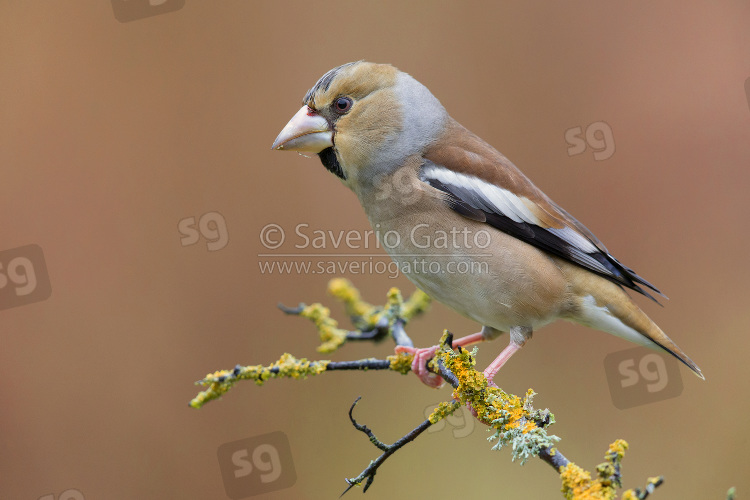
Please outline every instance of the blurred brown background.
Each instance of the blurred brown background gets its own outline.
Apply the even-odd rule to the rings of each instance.
[[[393,345],[348,345],[330,357],[317,354],[317,334],[307,321],[281,314],[275,304],[323,301],[344,318],[325,290],[330,274],[261,274],[261,228],[274,222],[292,237],[295,225],[338,232],[369,229],[357,199],[315,160],[269,150],[274,137],[297,109],[305,92],[327,69],[355,59],[390,62],[427,85],[454,117],[506,154],[549,195],[596,233],[616,256],[670,295],[664,308],[638,298],[646,311],[704,369],[706,383],[680,368],[684,388],[678,397],[621,410],[614,407],[603,364],[607,355],[634,347],[623,340],[563,322],[541,330],[495,379],[506,389],[520,394],[532,386],[539,394],[534,402],[555,412],[561,451],[588,470],[600,462],[609,442],[622,437],[632,445],[624,464],[625,486],[642,486],[648,476],[663,474],[667,480],[654,499],[721,499],[733,484],[743,497],[750,491],[744,418],[750,410],[748,246],[750,115],[744,81],[750,76],[750,4],[743,0],[698,5],[681,2],[552,2],[490,6],[479,2],[295,2],[187,0],[182,8],[148,18],[148,2],[129,0],[138,20],[119,22],[109,1],[4,1],[0,5],[0,252],[34,244],[42,249],[52,289],[50,298],[1,310],[0,498],[107,498],[226,498],[216,450],[223,444],[279,431],[287,436],[296,473],[295,485],[256,498],[334,498],[379,452],[347,422],[348,405],[362,394],[356,416],[391,443],[422,420],[427,407],[449,398],[450,390],[432,391],[413,378],[385,372],[332,373],[304,381],[278,380],[259,388],[247,382],[199,411],[186,405],[199,389],[192,383],[211,371],[240,364],[270,363],[282,353],[342,360],[387,356]],[[558,477],[538,460],[521,467],[505,451],[492,452],[478,423],[465,438],[455,423],[422,437],[385,463],[367,499],[426,497],[560,498]],[[463,335],[479,327],[439,304],[408,327],[417,345],[434,344],[444,327]],[[592,148],[569,156],[565,131],[601,121],[610,127],[616,149],[608,159],[596,160]],[[226,223],[227,246],[210,252],[206,238],[185,246],[178,223],[217,211]],[[414,290],[406,279],[369,274],[349,275],[370,301],[381,303],[389,286]],[[508,340],[480,346],[479,366],[488,364]],[[296,252],[291,238],[279,251]]]

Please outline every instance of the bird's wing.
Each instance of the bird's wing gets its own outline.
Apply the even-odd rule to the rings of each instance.
[[[616,283],[636,291],[659,303],[643,286],[663,296],[658,289],[612,256],[598,239],[582,224],[551,200],[506,158],[496,150],[454,121],[443,139],[423,154],[424,162],[419,171],[420,180],[446,194],[446,201],[454,211],[468,218],[480,221],[534,246],[581,266]]]

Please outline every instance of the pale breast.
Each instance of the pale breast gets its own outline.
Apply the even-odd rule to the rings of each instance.
[[[369,205],[368,216],[384,248],[398,265],[402,273],[430,296],[469,318],[505,332],[512,326],[529,326],[536,329],[560,317],[566,295],[566,281],[559,268],[547,254],[488,225],[464,218],[443,205],[443,201],[425,193],[418,193],[408,204],[393,200],[381,200],[381,204]]]

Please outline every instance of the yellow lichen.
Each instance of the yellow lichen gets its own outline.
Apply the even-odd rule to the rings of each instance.
[[[335,298],[343,303],[347,314],[351,317],[360,317],[367,323],[376,324],[377,320],[376,316],[380,313],[380,309],[362,300],[359,290],[348,280],[343,278],[336,278],[329,281],[328,288],[328,292]]]
[[[274,377],[289,377],[297,379],[306,377],[309,375],[316,375],[326,370],[328,361],[308,361],[306,358],[298,359],[288,353],[284,353],[278,361],[271,365],[271,369],[278,367],[278,373],[272,373]]]
[[[387,294],[388,301],[386,307],[392,319],[397,317],[407,322],[415,316],[426,311],[431,301],[430,297],[422,291],[418,289],[410,296],[408,300],[404,301],[401,293],[398,288],[392,287]]]
[[[619,486],[619,480],[615,475],[616,470],[623,458],[629,444],[623,440],[619,439],[610,445],[607,454],[605,455],[606,461],[597,466],[597,477],[593,480],[590,473],[571,462],[561,469],[560,474],[562,485],[562,491],[566,499],[571,500],[612,500],[616,498],[616,490]],[[622,500],[635,500],[637,495],[631,490],[623,492]]]
[[[456,401],[450,402],[441,402],[430,415],[428,418],[431,424],[435,424],[440,420],[455,412],[460,406],[460,402]]]
[[[624,491],[622,496],[622,500],[639,500],[639,496],[636,492],[631,489]],[[647,484],[649,486],[656,487],[660,485],[663,481],[662,475],[657,477],[652,477],[648,479]],[[734,488],[729,490],[727,500],[732,500],[734,497]]]
[[[623,459],[625,451],[627,450],[629,445],[625,440],[621,439],[617,439],[616,441],[609,445],[609,454],[615,455],[615,460],[619,462]]]
[[[429,296],[418,290],[413,293],[408,300],[404,301],[401,293],[398,288],[392,288],[388,291],[386,304],[382,307],[373,305],[361,299],[360,293],[349,280],[341,278],[331,279],[328,285],[328,292],[336,299],[343,303],[347,314],[354,324],[355,328],[363,332],[369,332],[386,328],[390,329],[399,321],[401,327],[415,316],[424,312],[430,301]],[[347,332],[337,328],[335,323],[333,329],[327,325],[321,332],[321,337],[325,342],[319,349],[322,352],[330,352],[336,349],[346,341]],[[326,318],[330,319],[326,310]],[[314,306],[322,307],[318,303]]]
[[[405,301],[403,303],[401,307],[401,316],[406,320],[410,320],[415,316],[423,313],[428,309],[431,299],[427,294],[417,288],[414,293]]]
[[[572,461],[562,468],[560,475],[563,484],[562,491],[566,499],[571,500],[606,500],[615,498],[613,489],[604,487],[599,480],[592,481],[590,473],[584,470]]]
[[[386,358],[390,363],[389,369],[403,374],[408,374],[411,370],[411,364],[413,360],[413,354],[407,353],[397,353],[399,354],[390,355]]]
[[[559,438],[546,432],[546,427],[554,422],[554,416],[547,410],[535,410],[531,403],[535,392],[529,388],[524,398],[508,393],[496,387],[490,387],[484,375],[474,369],[475,363],[474,355],[463,349],[455,352],[447,346],[447,330],[440,341],[440,347],[431,366],[435,371],[441,364],[455,376],[453,398],[463,404],[468,404],[474,411],[478,420],[491,428],[496,433],[488,439],[497,442],[492,449],[501,449],[506,446],[512,449],[512,460],[520,460],[521,464],[538,455],[542,450],[551,448]]]
[[[518,427],[522,418],[526,416],[523,401],[517,396],[507,393],[496,387],[489,387],[483,374],[474,369],[475,359],[464,349],[457,355],[452,355],[451,351],[443,350],[436,355],[457,378],[459,385],[453,392],[453,397],[461,402],[470,404],[477,414],[477,419],[488,426],[492,426],[494,421],[503,418],[508,422],[504,425],[508,429]],[[534,427],[533,422],[528,422]]]
[[[253,380],[256,384],[261,385],[268,379],[277,377],[304,378],[310,375],[316,375],[326,370],[330,361],[326,360],[316,361],[310,361],[305,358],[298,359],[288,353],[284,353],[277,361],[268,366],[259,365],[239,366],[232,370],[222,370],[211,373],[196,383],[208,387],[197,395],[189,404],[194,408],[200,408],[206,403],[220,397],[225,393],[237,382],[241,380]]]
[[[322,344],[316,348],[319,352],[326,353],[334,352],[339,347],[346,341],[347,331],[338,327],[338,322],[334,319],[330,317],[330,309],[318,303],[304,307],[299,316],[312,320],[315,325],[320,337]]]
[[[388,304],[392,306],[393,305],[399,306],[403,303],[403,299],[400,290],[395,287],[391,287],[387,293]]]

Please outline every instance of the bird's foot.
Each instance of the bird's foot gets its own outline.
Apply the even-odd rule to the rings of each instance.
[[[427,363],[434,357],[438,347],[434,346],[427,348],[417,348],[405,346],[396,346],[395,353],[408,353],[414,355],[411,367],[413,371],[425,385],[434,388],[438,388],[442,386],[444,382],[443,378],[427,369]]]

